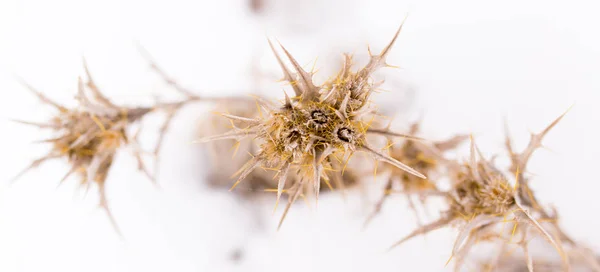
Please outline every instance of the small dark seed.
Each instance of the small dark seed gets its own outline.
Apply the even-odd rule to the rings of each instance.
[[[325,113],[324,113],[319,110],[315,110],[311,112],[311,118],[314,123],[321,125],[326,124],[328,119]]]
[[[341,140],[345,142],[351,142],[351,141],[353,138],[354,133],[351,129],[347,128],[340,128],[337,133],[337,137]]]
[[[467,193],[465,189],[463,188],[458,188],[457,190],[457,194],[461,199],[465,197]]]

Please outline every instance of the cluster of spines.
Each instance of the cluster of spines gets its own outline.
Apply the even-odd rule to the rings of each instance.
[[[265,101],[257,100],[263,110],[267,112],[266,116],[257,119],[227,114],[222,115],[228,119],[246,124],[243,129],[236,128],[224,134],[202,138],[202,142],[225,139],[240,139],[247,136],[252,136],[261,141],[261,150],[250,159],[238,172],[239,177],[232,188],[236,186],[258,167],[277,169],[276,177],[278,181],[276,207],[283,192],[290,171],[296,171],[300,179],[293,186],[295,190],[288,199],[288,203],[280,221],[281,225],[291,205],[303,191],[306,184],[313,191],[317,199],[322,179],[329,180],[323,169],[332,167],[328,160],[340,156],[349,159],[354,152],[361,151],[371,154],[377,160],[381,160],[420,178],[426,177],[407,165],[377,150],[369,145],[366,139],[366,134],[380,134],[392,137],[401,137],[417,139],[407,135],[369,128],[373,118],[366,122],[365,115],[374,114],[367,105],[370,97],[377,87],[371,80],[371,75],[378,69],[387,65],[385,60],[402,29],[401,25],[390,43],[377,55],[372,55],[368,64],[357,72],[351,72],[352,60],[347,54],[342,71],[332,80],[320,86],[312,82],[312,73],[306,72],[285,48],[280,45],[293,67],[293,72],[287,67],[270,40],[269,43],[283,71],[284,79],[290,83],[295,95],[291,99],[286,92],[283,105],[277,107]],[[342,169],[333,169],[334,172]]]
[[[206,137],[199,141],[231,139],[239,140],[250,135],[260,142],[260,149],[236,174],[238,178],[232,189],[249,176],[258,167],[275,171],[277,203],[284,192],[289,194],[288,203],[279,224],[281,225],[293,202],[308,191],[314,193],[317,198],[323,182],[332,188],[327,170],[338,183],[349,160],[356,151],[363,151],[388,164],[390,175],[384,196],[377,204],[373,216],[379,211],[384,200],[392,190],[394,182],[400,181],[404,194],[419,196],[423,202],[429,196],[444,197],[448,203],[448,208],[437,221],[422,226],[395,244],[396,246],[412,238],[446,226],[461,225],[452,253],[458,270],[470,249],[479,239],[505,239],[495,228],[499,224],[513,223],[513,227],[509,244],[515,235],[520,235],[520,241],[515,243],[524,250],[527,269],[533,270],[533,263],[526,244],[530,226],[554,247],[561,257],[564,269],[570,269],[569,256],[562,245],[567,244],[585,258],[591,267],[600,270],[597,260],[591,260],[586,250],[563,232],[556,221],[556,214],[549,213],[536,198],[529,185],[529,178],[524,174],[530,157],[541,144],[543,137],[562,119],[563,114],[539,134],[532,134],[530,143],[522,153],[515,152],[507,135],[506,145],[511,161],[510,171],[516,175],[512,185],[504,173],[483,157],[471,138],[470,158],[465,164],[446,159],[443,153],[454,148],[467,137],[461,134],[445,142],[428,142],[413,136],[417,131],[416,124],[408,135],[371,127],[376,111],[369,106],[369,99],[380,83],[372,82],[371,75],[379,68],[389,66],[385,61],[402,28],[402,24],[389,44],[377,55],[369,53],[370,61],[357,72],[352,72],[352,55],[346,54],[341,72],[321,85],[316,85],[312,80],[313,72],[306,72],[285,48],[280,46],[293,68],[288,68],[271,42],[269,44],[284,74],[284,80],[290,84],[295,96],[290,97],[284,92],[284,105],[276,105],[260,97],[256,98],[259,116],[246,117],[223,113],[232,123],[233,130],[223,134]],[[26,85],[39,99],[57,109],[60,114],[46,124],[20,122],[59,132],[59,137],[45,141],[54,145],[50,153],[34,162],[18,176],[48,160],[64,157],[73,165],[61,182],[74,173],[81,172],[81,183],[88,186],[92,183],[97,184],[100,194],[100,205],[108,214],[114,226],[118,229],[107,205],[104,189],[106,179],[114,155],[124,144],[133,146],[140,170],[155,181],[142,159],[142,153],[137,144],[137,132],[130,136],[128,128],[151,112],[160,109],[167,113],[167,121],[161,126],[159,139],[153,154],[156,159],[166,130],[175,113],[190,101],[247,100],[242,98],[200,98],[170,79],[152,61],[152,66],[168,83],[186,97],[177,103],[159,103],[151,107],[131,108],[116,105],[101,93],[84,64],[87,82],[78,79],[77,109],[69,109],[53,101],[31,87]],[[431,174],[441,174],[440,166],[446,167],[452,188],[448,191],[439,190],[436,181],[425,178]],[[366,135],[380,135],[388,138],[388,146],[379,151],[367,142]],[[399,148],[394,148],[393,137],[400,137],[408,140]],[[543,225],[550,225],[551,233]]]
[[[486,160],[471,137],[470,154],[469,159],[464,163],[450,161],[446,163],[450,171],[447,176],[452,188],[448,191],[438,191],[437,196],[441,196],[447,200],[448,208],[441,213],[441,217],[431,223],[421,226],[394,244],[392,248],[397,246],[414,237],[448,226],[461,226],[454,244],[450,260],[455,259],[455,268],[458,272],[475,243],[485,241],[500,241],[502,246],[499,250],[499,254],[506,254],[508,245],[513,244],[522,249],[525,255],[526,265],[532,272],[534,262],[528,248],[529,237],[532,233],[531,229],[544,239],[554,248],[561,258],[563,270],[571,270],[569,254],[580,254],[586,261],[585,266],[597,270],[600,266],[596,259],[591,258],[588,250],[578,244],[563,232],[556,220],[556,214],[552,215],[540,204],[529,186],[529,178],[523,173],[531,156],[537,148],[541,147],[541,142],[545,135],[563,118],[564,114],[555,120],[539,134],[532,134],[530,142],[526,148],[520,153],[514,151],[510,139],[506,137],[506,145],[511,161],[510,171],[515,174],[513,182],[490,161]],[[512,224],[512,229],[508,238],[504,236],[505,224]],[[569,245],[570,251],[565,250],[564,245]]]
[[[39,166],[48,160],[57,159],[66,159],[71,166],[69,170],[60,181],[60,185],[73,174],[78,174],[80,185],[88,188],[95,184],[98,189],[100,206],[107,214],[116,232],[122,235],[110,210],[106,196],[106,182],[115,154],[128,145],[133,150],[132,154],[136,160],[138,169],[142,172],[156,185],[156,176],[158,172],[158,158],[165,134],[175,114],[188,103],[201,100],[198,96],[192,94],[172,81],[151,61],[152,68],[185,97],[179,101],[167,103],[158,103],[149,107],[129,107],[117,105],[104,95],[93,79],[84,59],[83,64],[86,77],[85,82],[80,76],[77,83],[77,92],[75,99],[78,103],[77,107],[69,108],[51,99],[21,79],[21,83],[43,103],[51,106],[57,110],[56,116],[44,123],[15,120],[20,123],[50,130],[56,136],[39,142],[52,144],[50,151],[45,155],[35,160],[11,180],[15,181],[30,170]],[[149,114],[156,111],[162,111],[167,115],[159,129],[159,136],[153,150],[149,152],[141,149],[138,140],[141,130],[140,121]],[[152,173],[143,158],[148,153],[154,160],[154,170]],[[137,127],[136,131],[132,133],[132,128]]]

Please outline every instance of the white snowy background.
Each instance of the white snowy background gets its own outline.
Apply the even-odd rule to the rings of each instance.
[[[382,71],[379,76],[387,79],[389,91],[377,95],[383,110],[400,110],[398,121],[423,116],[424,137],[436,139],[471,131],[486,155],[503,154],[503,123],[505,118],[519,149],[527,143],[530,131],[538,131],[571,106],[575,106],[545,140],[547,148],[535,154],[529,170],[534,173],[533,187],[544,202],[557,206],[563,226],[574,238],[600,251],[600,181],[598,164],[600,153],[600,22],[598,1],[501,1],[267,0],[263,14],[252,14],[246,0],[160,1],[0,0],[0,271],[421,271],[445,271],[455,232],[444,229],[423,237],[419,237],[386,254],[387,247],[416,227],[414,217],[400,195],[391,199],[366,231],[361,228],[376,194],[365,198],[359,190],[351,191],[347,202],[337,193],[322,195],[317,209],[295,204],[281,231],[275,231],[279,214],[271,215],[275,195],[267,195],[258,202],[243,200],[238,194],[208,189],[202,180],[207,170],[203,168],[202,147],[191,143],[197,131],[197,121],[211,112],[207,105],[192,106],[180,113],[165,141],[158,189],[135,169],[135,161],[126,150],[120,153],[109,175],[107,192],[112,210],[126,238],[120,240],[99,208],[94,187],[85,196],[72,178],[57,189],[58,182],[69,168],[63,160],[47,163],[10,185],[9,180],[33,159],[44,154],[49,147],[31,142],[50,136],[31,127],[16,124],[9,119],[46,120],[53,113],[14,80],[17,74],[54,99],[72,106],[78,76],[83,74],[81,58],[85,56],[97,83],[116,102],[126,105],[151,104],[155,96],[176,100],[176,94],[153,72],[134,46],[139,41],[171,76],[200,94],[219,95],[259,93],[279,100],[285,87],[275,81],[281,75],[265,37],[276,37],[304,64],[308,66],[319,56],[317,79],[323,80],[340,63],[342,52],[354,52],[358,60],[365,60],[367,43],[375,51],[380,50],[393,35],[406,13],[410,15],[388,61],[402,68]],[[145,143],[151,144],[159,117],[147,121]],[[457,152],[459,157],[467,156],[466,145]],[[383,184],[371,183],[374,193]],[[431,220],[436,216],[435,207],[431,207]],[[399,129],[408,127],[400,121]]]

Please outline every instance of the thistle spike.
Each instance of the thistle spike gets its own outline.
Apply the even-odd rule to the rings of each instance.
[[[125,239],[109,207],[107,202],[105,188],[104,181],[102,181],[98,183],[98,187],[100,196],[100,202],[99,207],[103,209],[105,212],[110,221],[113,228],[117,234],[121,239]]]
[[[313,84],[312,79],[312,75],[304,70],[287,50],[281,43],[278,43],[292,64],[297,73],[300,80],[301,80],[301,84],[304,89],[303,91],[302,98],[304,100],[310,101],[318,99],[319,95],[318,88]]]
[[[427,177],[410,167],[400,162],[395,159],[381,153],[372,149],[372,148],[367,145],[363,145],[362,147],[364,151],[373,155],[377,159],[388,163],[391,164],[396,167],[413,175],[423,179],[427,179]]]
[[[194,143],[202,143],[219,140],[232,139],[242,138],[247,136],[256,134],[258,132],[251,130],[247,130],[249,131],[232,131],[217,135],[210,136],[206,137],[204,137],[193,142]]]
[[[293,109],[293,105],[291,100],[287,93],[287,92],[284,91],[285,100],[284,107],[284,108],[289,109]]]
[[[534,152],[538,148],[542,147],[542,143],[541,143],[543,139],[551,129],[559,123],[565,115],[569,112],[572,106],[552,122],[544,129],[539,133],[536,134],[534,133],[531,134],[530,141],[528,145],[525,150],[521,153],[516,155],[513,159],[513,167],[513,171],[518,167],[522,172],[526,171],[526,166],[531,156]],[[510,148],[510,142],[507,142],[507,147]]]
[[[11,121],[22,124],[33,126],[40,128],[47,129],[56,129],[60,128],[58,125],[52,124],[39,123],[27,121],[13,119]]]
[[[290,163],[288,162],[286,162],[282,168],[280,173],[279,174],[278,184],[277,189],[277,196],[275,208],[276,209],[280,200],[283,190],[285,187],[285,185],[288,173],[290,167]]]
[[[303,95],[303,90],[296,84],[294,75],[290,72],[283,62],[281,58],[275,49],[271,41],[272,40],[268,40],[269,45],[275,56],[284,74],[284,80],[288,81],[292,87],[294,91],[296,96],[299,97]]]
[[[67,108],[52,100],[47,97],[33,87],[20,77],[16,76],[17,81],[31,92],[38,97],[39,100],[56,108],[61,112],[66,112]]]
[[[111,102],[107,97],[103,95],[95,83],[88,68],[87,63],[85,58],[82,58],[83,66],[87,77],[87,81],[86,85],[88,86],[92,93],[96,101],[107,107],[112,108],[118,109],[120,107],[118,107]]]
[[[373,129],[369,128],[368,130],[367,128],[367,133],[378,134],[391,137],[400,137],[409,140],[424,142],[428,142],[429,141],[423,138],[401,133],[394,132],[387,129]]]
[[[258,157],[254,157],[245,164],[234,176],[239,174],[240,175],[238,179],[234,184],[229,190],[230,191],[231,191],[242,181],[262,162],[262,160],[257,158]]]
[[[426,234],[430,232],[441,228],[444,227],[449,224],[452,220],[452,218],[440,218],[440,219],[429,224],[423,226],[415,230],[411,233],[392,245],[388,250],[389,251],[396,247],[413,238],[417,236]]]
[[[225,113],[219,113],[220,115],[225,117],[231,120],[245,122],[251,125],[255,125],[260,123],[260,121],[259,119],[249,118],[233,115]]]
[[[27,167],[20,172],[9,181],[13,183],[17,180],[22,176],[32,169],[38,167],[44,162],[48,160],[60,157],[60,155],[52,155],[48,154],[48,155],[42,157],[35,160]]]
[[[345,117],[344,120],[348,117],[347,110],[348,104],[350,97],[351,93],[352,92],[348,91],[345,96],[341,103],[340,102],[339,110],[344,116]]]
[[[305,179],[302,179],[298,185],[293,195],[292,195],[288,198],[288,202],[278,225],[277,229],[278,231],[281,227],[292,205],[302,193],[302,189],[304,185]]]
[[[318,203],[318,199],[320,191],[320,179],[321,175],[322,165],[319,161],[320,161],[320,156],[321,155],[317,156],[317,152],[313,152],[315,153],[313,160],[312,169],[313,167],[313,187],[315,191],[316,203]]]
[[[382,67],[389,66],[386,62],[386,58],[397,39],[399,35],[408,16],[406,15],[398,29],[389,44],[382,50],[380,54],[376,55],[372,55],[372,54],[369,48],[370,62],[359,72],[359,76],[365,80],[376,70]]]

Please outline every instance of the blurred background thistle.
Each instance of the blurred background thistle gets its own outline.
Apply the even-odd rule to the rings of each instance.
[[[155,184],[160,148],[170,121],[176,112],[187,103],[199,100],[199,97],[183,92],[187,98],[175,103],[158,103],[154,106],[130,108],[116,105],[102,93],[92,78],[84,59],[84,68],[86,75],[86,81],[78,79],[76,99],[78,103],[78,107],[70,109],[54,101],[22,80],[23,86],[34,94],[44,104],[54,107],[57,113],[55,117],[44,123],[40,123],[17,120],[16,122],[36,127],[40,129],[48,129],[53,131],[54,137],[39,141],[41,143],[48,143],[52,145],[51,150],[44,156],[34,160],[31,164],[14,177],[11,181],[15,181],[32,169],[39,166],[48,160],[66,158],[70,165],[70,169],[59,182],[63,182],[73,174],[78,174],[80,186],[89,190],[92,185],[96,185],[99,195],[99,206],[104,209],[117,233],[122,234],[108,206],[105,187],[108,174],[113,162],[114,157],[119,150],[129,146],[140,170]],[[154,151],[145,152],[141,150],[138,141],[138,137],[141,130],[140,122],[145,116],[154,111],[166,111],[167,117],[161,127]],[[153,173],[148,167],[142,157],[146,154],[155,159]],[[131,126],[138,126],[137,131],[132,133]]]

